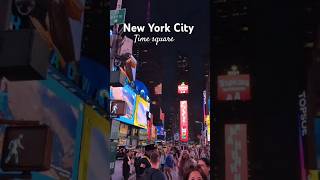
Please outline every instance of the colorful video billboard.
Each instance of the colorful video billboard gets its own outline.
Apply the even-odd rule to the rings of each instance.
[[[84,115],[84,119],[83,132],[81,140],[81,154],[79,162],[79,169],[78,180],[97,179],[102,179],[110,177],[110,170],[114,166],[114,162],[111,162],[111,154],[110,143],[109,139],[111,130],[111,125],[110,121],[104,118],[95,111],[89,106],[85,106]]]
[[[137,97],[135,93],[131,88],[129,85],[127,85],[123,87],[111,87],[110,90],[110,99],[115,100],[121,100],[126,102],[126,114],[123,116],[121,116],[118,118],[115,119],[125,123],[133,125],[134,124],[134,120],[136,100]]]
[[[147,112],[151,111],[150,110],[150,103],[148,102],[138,95],[136,98],[136,108],[134,120],[134,125],[139,127],[142,128],[147,129]]]
[[[210,115],[206,115],[205,122],[205,123],[207,127],[207,141],[210,141]]]
[[[188,128],[188,106],[187,101],[180,101],[180,141],[183,142],[188,142],[188,133],[189,135]]]
[[[157,132],[158,137],[159,136],[163,136],[164,134],[164,128],[161,124],[161,126],[156,126]]]

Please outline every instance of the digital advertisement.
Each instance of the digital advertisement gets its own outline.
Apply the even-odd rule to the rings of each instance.
[[[273,0],[71,0],[0,0],[0,180],[26,179],[31,180],[250,180],[320,180],[320,0],[313,0],[294,2],[289,0],[285,2]],[[168,157],[174,155],[174,164]]]
[[[139,96],[137,96],[136,107],[134,122],[134,125],[142,128],[147,129],[147,113],[150,109],[150,104],[145,100]]]

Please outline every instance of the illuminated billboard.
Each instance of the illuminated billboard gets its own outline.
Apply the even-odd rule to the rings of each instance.
[[[205,123],[207,127],[207,141],[210,141],[210,115],[206,115],[205,122]]]
[[[180,141],[183,142],[188,142],[188,132],[189,134],[188,129],[188,108],[187,101],[180,101]]]
[[[241,75],[224,75],[218,76],[218,92],[217,90],[218,96],[218,100],[223,101],[228,101],[237,100],[246,101],[251,99],[250,88],[250,76],[245,74]]]
[[[133,125],[134,123],[134,114],[136,98],[136,95],[129,85],[127,85],[123,87],[111,87],[110,90],[110,99],[115,100],[121,100],[126,102],[126,108],[125,115],[115,119],[125,123]]]
[[[225,127],[225,170],[226,180],[243,179],[248,179],[248,172],[247,145],[247,126],[244,124],[226,124]]]
[[[178,94],[188,94],[189,93],[188,89],[188,85],[187,85],[183,82],[179,85],[178,86]]]
[[[136,109],[134,119],[134,125],[142,128],[147,129],[147,112],[149,112],[150,108],[150,103],[149,103],[141,97],[138,95],[136,98]]]
[[[161,124],[161,126],[156,126],[157,130],[157,135],[159,136],[163,136],[164,134],[164,128]]]

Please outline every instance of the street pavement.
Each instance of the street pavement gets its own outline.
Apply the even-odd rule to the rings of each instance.
[[[112,176],[112,180],[123,180],[122,171],[122,160],[117,160],[115,164],[115,170],[113,175]],[[173,180],[178,180],[178,174],[176,168],[173,172]],[[135,180],[135,175],[133,175],[128,179]]]

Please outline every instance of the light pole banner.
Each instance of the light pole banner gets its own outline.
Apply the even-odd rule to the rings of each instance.
[[[225,172],[226,180],[248,180],[247,147],[247,126],[244,124],[226,124],[225,127]]]
[[[187,101],[180,101],[180,141],[183,142],[188,142],[188,132],[189,134],[188,129],[188,108]]]

